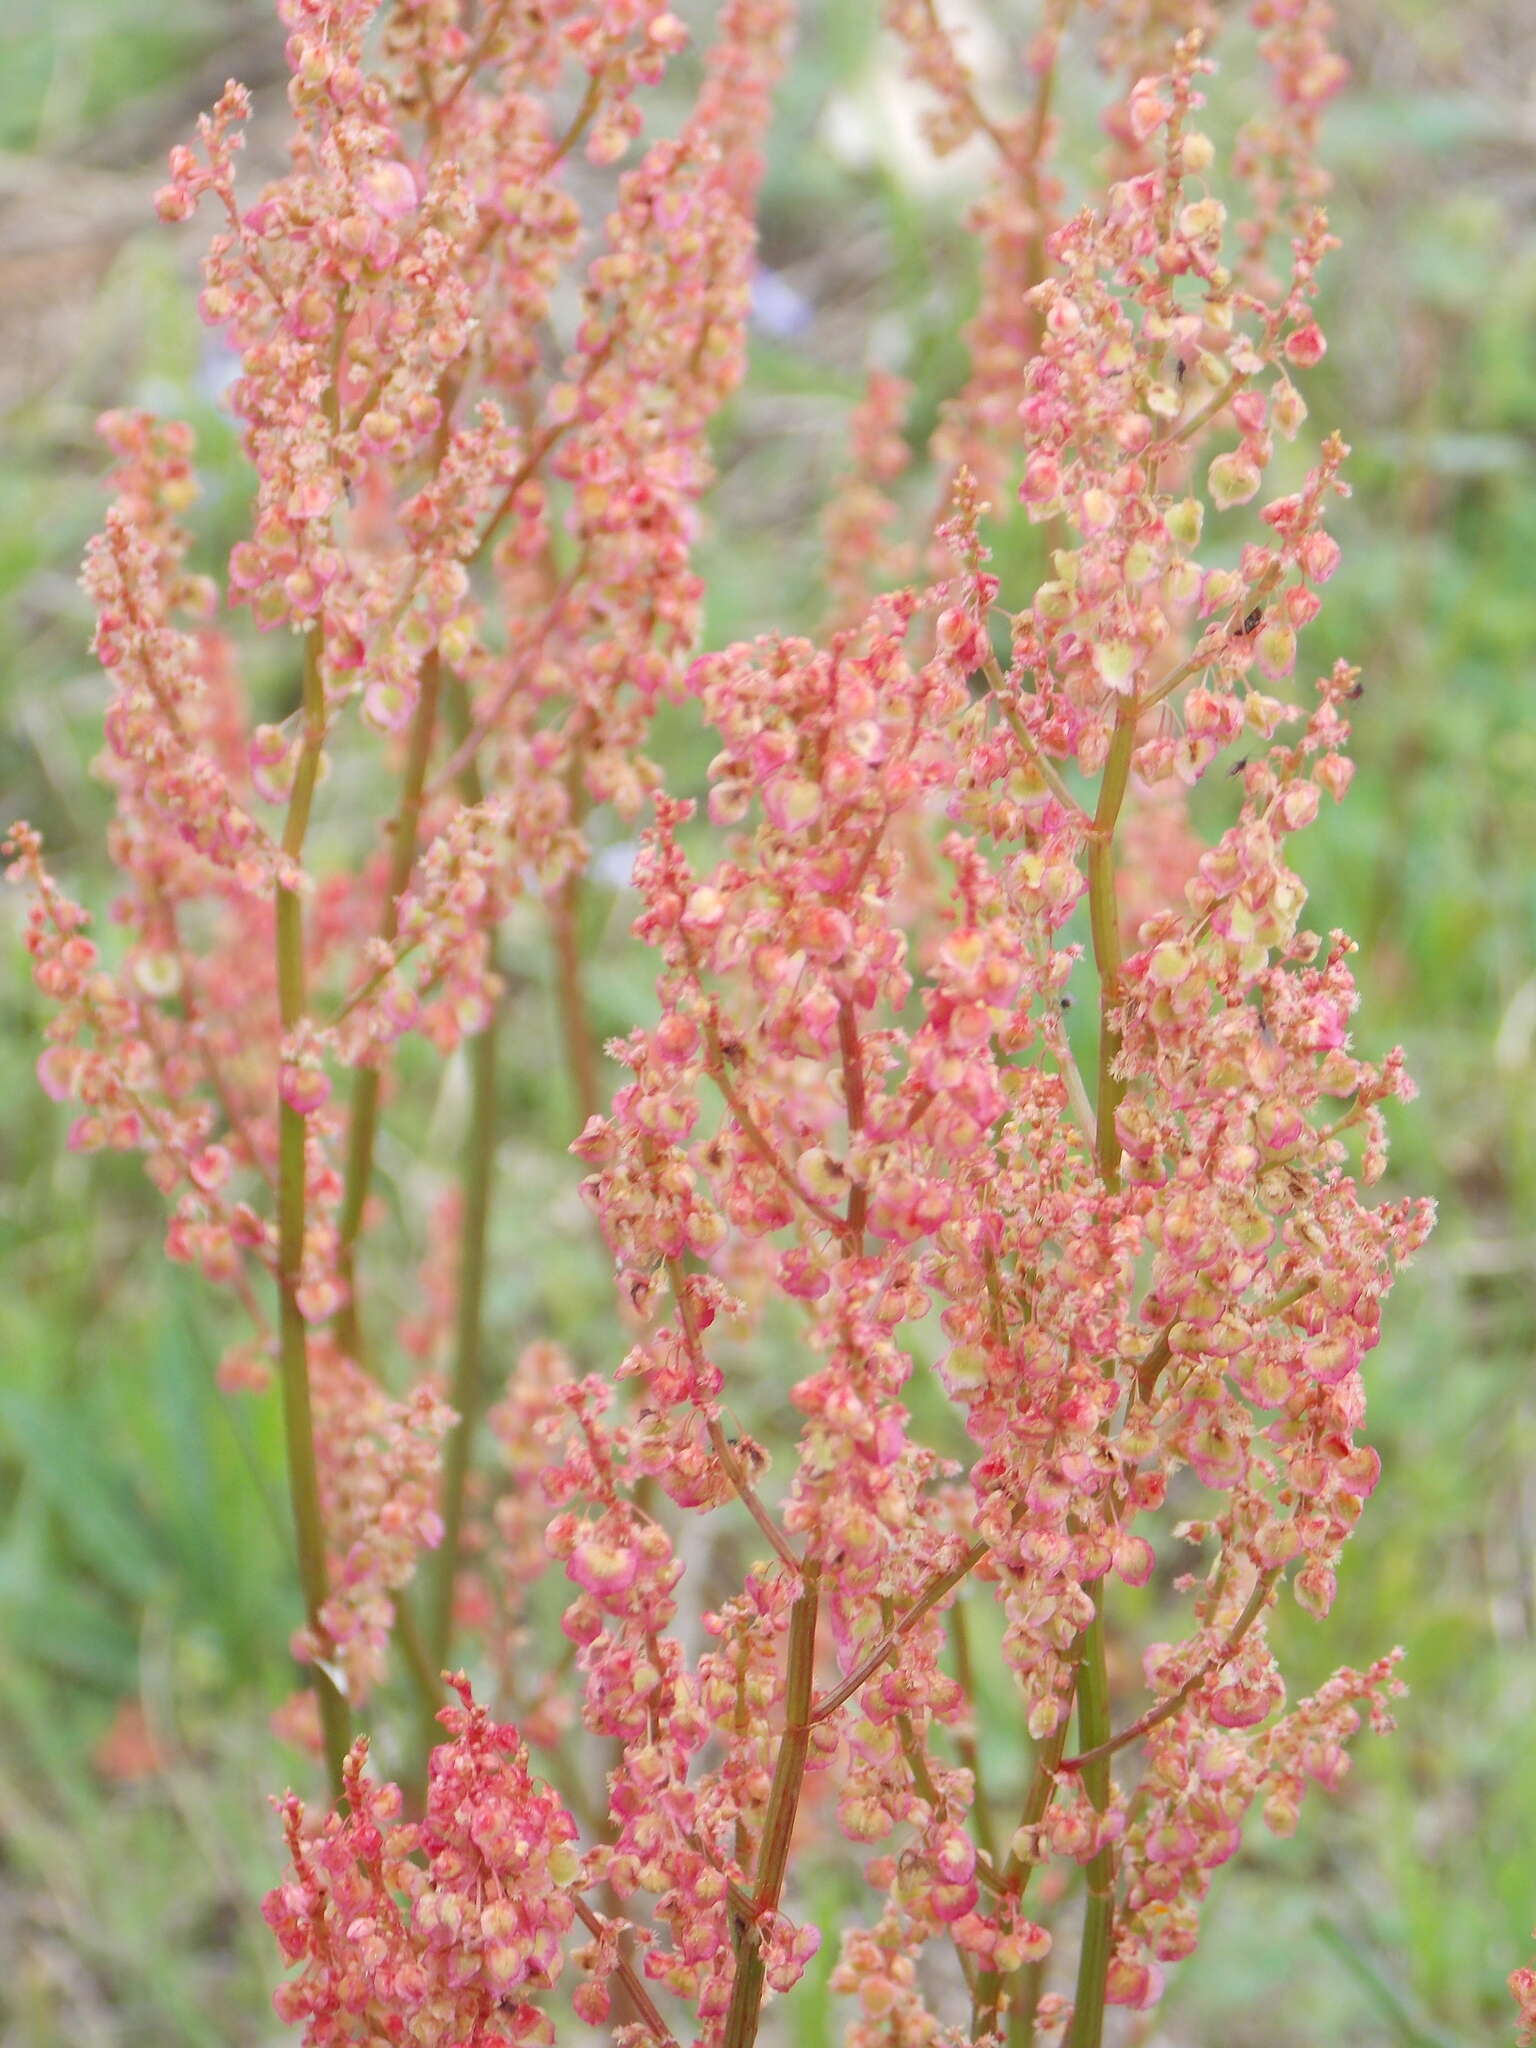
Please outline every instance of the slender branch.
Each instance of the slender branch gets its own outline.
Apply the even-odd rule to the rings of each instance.
[[[315,1443],[305,1320],[297,1299],[302,1276],[306,1223],[306,1118],[280,1098],[277,1208],[280,1372],[285,1450],[300,1579],[310,1631],[319,1645],[325,1640],[321,1616],[328,1596],[328,1575]],[[312,629],[305,643],[302,744],[282,837],[283,850],[296,869],[302,857],[325,732],[324,688],[320,667],[322,640],[319,627]],[[276,958],[280,1027],[285,1038],[303,1022],[307,1008],[303,908],[296,877],[293,886],[279,885],[276,895]],[[350,1718],[345,1700],[329,1672],[316,1660],[309,1669],[319,1704],[327,1765],[334,1794],[342,1794],[344,1761],[350,1742]]]
[[[1083,805],[1067,786],[1056,766],[1043,751],[1025,723],[1017,706],[1008,695],[1006,679],[995,655],[989,655],[982,667],[992,693],[1017,740],[1057,800],[1086,831],[1092,822]]]
[[[1140,698],[1140,708],[1143,712],[1161,703],[1183,684],[1211,664],[1215,657],[1217,646],[1208,632],[1201,637],[1194,653]]]
[[[186,1026],[232,1134],[253,1170],[275,1191],[275,1177],[270,1156],[262,1156],[213,1048],[195,991],[195,977],[179,929],[176,906],[151,884],[151,894],[157,911],[163,919],[178,965],[180,981],[179,1002]],[[164,1057],[158,1045],[154,1048],[163,1072]]]
[[[535,632],[519,651],[519,657],[489,704],[471,724],[466,723],[452,755],[441,771],[434,787],[461,782],[487,737],[495,731],[558,620],[571,593],[585,570],[587,557],[584,551],[555,591]]]
[[[1160,1376],[1172,1358],[1171,1337],[1173,1327],[1171,1323],[1159,1335],[1137,1366],[1135,1374],[1135,1396],[1144,1404],[1150,1401]]]
[[[559,164],[578,142],[596,113],[601,97],[601,75],[595,74],[590,78],[582,101],[566,130],[557,140],[540,167],[540,175],[546,175]]]
[[[402,1594],[395,1597],[393,1638],[400,1651],[426,1726],[429,1730],[435,1726],[436,1716],[446,1697],[442,1684],[429,1659],[416,1616],[407,1598]]]
[[[718,1418],[711,1418],[706,1425],[712,1450],[720,1462],[733,1489],[782,1562],[798,1575],[802,1569],[800,1561],[756,1493],[744,1466],[730,1443]]]
[[[712,1021],[705,1020],[705,1038],[710,1057],[706,1070],[753,1149],[792,1195],[799,1201],[826,1227],[840,1234],[846,1233],[848,1227],[845,1219],[805,1189],[756,1121],[744,1100],[726,1075],[718,1033]]]
[[[546,456],[568,429],[569,422],[561,422],[547,428],[537,436],[512,474],[505,489],[467,556],[463,557],[468,567],[478,563],[489,547],[497,531],[511,510],[520,491],[538,469]]]
[[[1187,442],[1210,420],[1226,407],[1248,379],[1246,373],[1233,371],[1207,402],[1202,405],[1176,428],[1157,442],[1148,452],[1149,458],[1154,460],[1173,448]]]
[[[705,1069],[753,1149],[784,1187],[827,1228],[838,1233],[847,1233],[847,1220],[804,1188],[763,1130],[727,1074],[728,1062],[717,1023],[707,1003],[700,1021],[708,1054]],[[684,939],[689,969],[702,991],[702,977],[697,958]]]
[[[628,1960],[620,1953],[616,1953],[613,1973],[620,1981],[646,2026],[661,2048],[677,2048],[677,2044],[645,1986]],[[606,1931],[602,1922],[581,1897],[573,1893],[571,1897],[575,1913],[591,1934],[601,1940]]]
[[[755,1919],[776,1910],[781,1897],[809,1748],[820,1564],[809,1559],[801,1569],[801,1585],[791,1613],[785,1695],[785,1725],[778,1749],[758,1856],[753,1901]],[[753,1926],[744,1930],[721,2048],[752,2048],[757,2034],[766,1979],[761,1946]]]
[[[1143,713],[1161,703],[1184,683],[1213,662],[1223,641],[1222,629],[1218,627],[1203,634],[1193,653],[1173,671],[1139,698],[1137,708]],[[1235,609],[1240,618],[1270,593],[1279,577],[1279,568],[1272,568],[1256,579],[1237,602]]]
[[[955,49],[950,31],[941,18],[935,0],[923,0],[928,35],[944,44],[949,62],[947,67],[959,87],[966,107],[978,130],[988,138],[1008,169],[1018,172],[1021,166],[1012,141],[983,108],[976,91],[974,79]],[[1039,147],[1037,134],[1035,148]]]
[[[811,1706],[810,1719],[814,1725],[826,1720],[858,1692],[871,1677],[898,1652],[905,1637],[932,1608],[967,1577],[990,1551],[991,1546],[982,1540],[971,1545],[956,1565],[933,1577],[926,1588],[898,1618],[871,1652],[834,1688]]]
[[[336,1318],[337,1341],[346,1354],[355,1359],[360,1355],[362,1337],[355,1279],[355,1250],[371,1186],[383,1068],[372,1065],[356,1069],[351,1095],[343,1198],[338,1223],[340,1242],[340,1276],[346,1287],[346,1299]],[[415,862],[426,773],[436,725],[441,669],[439,652],[434,648],[423,661],[408,743],[400,799],[391,827],[390,868],[379,929],[380,939],[392,948],[399,932],[400,900],[407,889]]]
[[[489,7],[475,43],[467,54],[458,75],[442,99],[430,105],[427,117],[429,131],[435,140],[443,121],[481,66],[499,32],[508,9],[508,0],[495,0],[495,4]]]
[[[1034,1863],[1021,1853],[1019,1845],[1043,1820],[1056,1791],[1056,1773],[1063,1750],[1080,1667],[1082,1641],[1079,1637],[1077,1655],[1073,1658],[1069,1693],[1063,1701],[1059,1724],[1039,1745],[1014,1843],[998,1875],[1002,1890],[1022,1899],[1033,1873]],[[979,1974],[973,2004],[972,2034],[976,2040],[996,2031],[1004,1980],[999,1972],[985,1971]]]
[[[730,1445],[717,1418],[708,1418],[707,1425],[711,1445],[737,1495],[769,1542],[775,1553],[791,1572],[800,1577],[805,1568],[758,1497],[741,1462]],[[703,1363],[704,1355],[696,1320],[686,1287],[686,1275],[679,1257],[666,1260],[666,1270],[682,1324],[685,1343],[696,1367]]]
[[[1083,1773],[1086,1782],[1089,1769],[1137,1741],[1156,1727],[1174,1716],[1198,1687],[1230,1661],[1264,1608],[1281,1576],[1281,1567],[1272,1567],[1260,1575],[1245,1606],[1216,1652],[1172,1694],[1117,1735],[1106,1735],[1095,1747],[1063,1760],[1058,1767],[1062,1772]]]
[[[1076,1122],[1090,1149],[1096,1146],[1096,1117],[1094,1107],[1076,1060],[1064,1022],[1060,1016],[1048,1013],[1044,1021],[1044,1037],[1048,1049],[1060,1068],[1067,1090],[1069,1104]]]
[[[1144,1405],[1150,1401],[1159,1378],[1173,1357],[1171,1340],[1174,1326],[1171,1322],[1161,1332],[1135,1368],[1135,1395]],[[1309,1277],[1284,1290],[1267,1303],[1258,1305],[1260,1320],[1268,1320],[1283,1313],[1314,1292],[1318,1283],[1315,1277]]]
[[[943,1810],[944,1802],[936,1784],[912,1715],[905,1710],[896,1714],[896,1727],[900,1748],[915,1790],[935,1816]],[[955,1956],[968,1990],[974,1990],[977,1977],[976,1958],[958,1941],[954,1941]],[[888,1628],[893,1618],[892,1604],[888,1599],[882,1601],[883,1621]],[[986,1874],[978,1863],[977,1875],[979,1883]]]

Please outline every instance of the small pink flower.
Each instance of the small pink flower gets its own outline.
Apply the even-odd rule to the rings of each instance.
[[[366,203],[380,219],[393,222],[415,211],[420,202],[417,178],[410,166],[398,160],[380,160],[367,167],[358,178],[358,188]]]

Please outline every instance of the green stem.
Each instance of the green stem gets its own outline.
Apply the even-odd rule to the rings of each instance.
[[[1121,1152],[1114,1118],[1125,1087],[1114,1071],[1122,1036],[1111,1020],[1118,1001],[1122,957],[1115,889],[1113,836],[1128,784],[1138,710],[1128,699],[1119,708],[1094,815],[1088,855],[1090,929],[1100,984],[1100,1035],[1094,1148],[1107,1192],[1118,1191]],[[1113,1910],[1113,1857],[1106,1849],[1089,1864],[1089,1906],[1080,1958],[1079,2013],[1068,2048],[1096,2048],[1100,2039]],[[1079,1639],[1074,1676],[1080,1732],[1091,1725],[1102,1731],[1079,1745],[1085,1752],[1109,1737],[1108,1700],[1101,1586],[1095,1586],[1093,1619]],[[1065,1745],[1067,1714],[1039,1751],[1020,1829],[1037,1827],[1051,1802]],[[977,2036],[996,2031],[1002,1984],[995,1973],[986,1973],[979,1982],[972,2030]],[[1108,1804],[1108,1757],[1083,1769],[1084,1785],[1099,1812]],[[1003,1883],[1023,1889],[1024,1867],[1012,1851],[1001,1874]],[[1016,2003],[1030,2001],[1038,1990],[1038,1975],[1025,1979],[1022,1972],[1015,1989]],[[1033,2034],[1032,2003],[1018,2024],[1023,2041]]]
[[[868,1680],[890,1659],[897,1654],[907,1634],[950,1591],[964,1580],[990,1550],[988,1542],[978,1541],[967,1548],[958,1564],[932,1578],[919,1596],[884,1634],[874,1649],[830,1692],[814,1703],[810,1711],[810,1719],[816,1723],[826,1720],[859,1691]]]
[[[1128,785],[1138,712],[1134,698],[1120,703],[1102,779],[1089,854],[1089,901],[1092,942],[1100,984],[1100,1033],[1096,1114],[1096,1154],[1106,1194],[1119,1192],[1121,1149],[1115,1114],[1124,1095],[1124,1081],[1115,1072],[1123,1036],[1113,1018],[1119,1000],[1122,953],[1115,889],[1114,833]],[[1087,1873],[1088,1897],[1080,1952],[1076,2006],[1067,2048],[1100,2048],[1113,1927],[1115,1873],[1113,1849],[1107,1845],[1090,1860]],[[1077,1701],[1081,1752],[1094,1752],[1111,1737],[1103,1605],[1103,1580],[1093,1588],[1094,1616],[1083,1636],[1078,1668]],[[1107,1809],[1110,1790],[1109,1760],[1106,1754],[1083,1766],[1082,1781],[1091,1803],[1100,1814]]]
[[[436,1559],[431,1603],[425,1625],[426,1645],[440,1666],[447,1663],[452,1643],[454,1595],[459,1565],[466,1489],[483,1378],[483,1307],[494,1162],[498,1024],[494,1015],[468,1047],[471,1086],[468,1127],[463,1162],[463,1201],[454,1362],[448,1400],[458,1416],[445,1444],[441,1504],[444,1534]],[[467,690],[457,682],[447,703],[455,739],[461,741],[471,722]],[[460,772],[459,785],[466,804],[483,802],[484,792],[478,769],[471,759]]]
[[[1113,1932],[1115,1871],[1113,1847],[1108,1844],[1096,1852],[1087,1867],[1087,1897],[1073,2021],[1066,2048],[1100,2048]],[[1101,1581],[1094,1590],[1095,1615],[1084,1636],[1077,1693],[1080,1748],[1085,1754],[1099,1751],[1111,1736]],[[1082,1783],[1096,1812],[1105,1813],[1110,1799],[1110,1764],[1108,1754],[1100,1754],[1082,1767]]]
[[[1179,1712],[1192,1693],[1235,1656],[1248,1632],[1264,1610],[1281,1575],[1281,1567],[1272,1567],[1261,1574],[1240,1614],[1218,1649],[1170,1696],[1117,1735],[1103,1739],[1094,1750],[1062,1761],[1063,1772],[1083,1772],[1085,1784],[1089,1768],[1136,1742]]]
[[[302,1275],[306,1221],[306,1118],[280,1098],[277,1205],[280,1368],[285,1453],[301,1586],[311,1635],[323,1643],[322,1613],[328,1594],[325,1539],[319,1492],[305,1321],[296,1298]],[[303,691],[303,739],[282,840],[284,854],[296,865],[302,857],[325,731],[324,689],[320,671],[321,639],[318,627],[306,640]],[[284,1039],[302,1023],[307,1009],[303,907],[298,888],[279,885],[276,897],[276,962],[280,1025]],[[351,1739],[346,1700],[318,1661],[310,1666],[321,1717],[325,1754],[333,1792],[341,1795],[344,1761]]]
[[[446,1697],[441,1681],[428,1656],[415,1613],[407,1597],[401,1593],[395,1601],[394,1639],[400,1650],[407,1674],[414,1689],[424,1724],[429,1729],[435,1726],[436,1716]]]
[[[1071,1701],[1064,1702],[1059,1726],[1040,1744],[1016,1835],[1040,1826],[1056,1790],[1056,1772],[1065,1748]],[[972,2035],[976,2040],[996,2032],[1004,1980],[999,1972],[984,1971],[978,1977],[973,2004]],[[1022,1899],[1034,1868],[1012,1847],[999,1875],[1002,1889]],[[1072,1671],[1073,1687],[1078,1683],[1081,1666],[1082,1637]]]
[[[1044,1980],[1044,1964],[1041,1959],[1026,1964],[1016,1973],[1011,1985],[1011,2000],[1008,2016],[1008,2048],[1034,2048],[1038,2007]]]
[[[777,1756],[758,1858],[753,1903],[758,1916],[777,1909],[781,1896],[809,1748],[820,1566],[808,1558],[801,1567],[802,1583],[790,1619],[785,1701],[785,1725]],[[757,2034],[765,1985],[765,1968],[755,1928],[748,1928],[741,1946],[721,2048],[752,2048]]]
[[[995,655],[989,655],[981,666],[993,695],[1018,742],[1051,792],[1066,811],[1085,827],[1089,822],[1083,807],[1067,786],[1059,771],[1029,731],[1016,704],[1009,699],[1007,681]]]
[[[445,1444],[441,1509],[444,1534],[436,1556],[432,1603],[427,1622],[427,1647],[440,1666],[447,1664],[452,1643],[454,1594],[460,1557],[466,1491],[473,1435],[481,1401],[483,1368],[483,1306],[495,1147],[495,1110],[498,1032],[495,1017],[467,1046],[471,1080],[468,1130],[464,1158],[460,1264],[455,1333],[455,1356],[448,1401],[458,1415]]]
[[[336,1319],[336,1339],[348,1357],[360,1358],[362,1338],[355,1280],[355,1247],[370,1192],[383,1070],[375,1065],[356,1070],[352,1091],[343,1199],[339,1219],[340,1275],[346,1287],[346,1300]],[[379,937],[392,947],[399,930],[399,900],[406,890],[415,862],[425,781],[435,728],[440,678],[440,658],[435,648],[424,659],[410,734],[399,805],[392,826],[391,862]]]

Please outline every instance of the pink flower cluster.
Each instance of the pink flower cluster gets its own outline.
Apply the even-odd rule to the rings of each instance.
[[[1252,1808],[1286,1833],[1306,1783],[1336,1784],[1361,1713],[1386,1726],[1393,1656],[1292,1708],[1264,1623],[1283,1593],[1325,1616],[1343,1547],[1379,1477],[1361,1376],[1393,1274],[1430,1228],[1428,1204],[1365,1198],[1385,1168],[1384,1104],[1412,1093],[1400,1060],[1355,1051],[1349,939],[1310,931],[1289,842],[1347,790],[1351,667],[1299,683],[1300,640],[1337,565],[1344,443],[1304,439],[1325,223],[1317,115],[1343,81],[1322,0],[1255,0],[1272,106],[1248,122],[1228,166],[1199,126],[1217,14],[1200,2],[1098,7],[1109,179],[1066,217],[1055,78],[1076,48],[1054,3],[1000,112],[933,5],[891,7],[940,150],[971,143],[993,166],[969,220],[982,272],[967,377],[933,436],[938,516],[905,531],[906,384],[877,372],[854,416],[846,481],[826,516],[828,629],[703,652],[695,546],[713,420],[743,374],[762,144],[789,24],[784,0],[729,0],[680,121],[620,170],[687,32],[652,0],[489,0],[467,21],[452,1],[286,0],[293,167],[248,203],[235,190],[246,95],[231,85],[159,197],[166,220],[216,207],[201,307],[242,358],[232,400],[259,489],[225,594],[295,655],[252,715],[214,586],[188,572],[191,436],[136,415],[107,419],[119,497],[86,566],[104,669],[122,943],[104,960],[24,825],[9,839],[50,1024],[44,1086],[80,1105],[73,1143],[138,1151],[173,1206],[167,1249],[235,1290],[253,1327],[222,1370],[229,1387],[280,1382],[310,1664],[338,1806],[322,1819],[284,1802],[291,1872],[266,1905],[292,1976],[277,2004],[311,2043],[507,2044],[555,2039],[551,1997],[569,1955],[580,2021],[670,2045],[676,2009],[706,2048],[750,2048],[766,1997],[791,1993],[822,1944],[806,1867],[859,1856],[868,1910],[847,1916],[830,1984],[852,2000],[852,2043],[1099,2039],[1105,2005],[1150,2006]],[[493,1387],[484,1305],[496,1131],[497,933],[514,905],[547,911],[588,1204],[612,1255],[628,1346],[586,1372],[541,1332]],[[470,1073],[460,1188],[438,1205],[414,1308],[392,1347],[374,1303],[377,1131],[422,1071],[413,1037]],[[658,962],[656,1017],[610,1045],[621,1077],[605,1109],[593,1062],[576,910],[595,808],[642,825],[633,933]],[[427,1709],[460,1631],[522,1734],[460,1696],[406,1792],[370,1780],[350,1719],[401,1663]],[[710,741],[706,795],[673,789],[651,727],[663,700]],[[1024,1784],[997,1785],[977,1717],[1003,1698]],[[1210,844],[1191,829],[1187,792],[1215,772],[1229,821]],[[1107,1646],[1151,1630],[1142,1697]],[[471,1469],[482,1407],[496,1459]]]
[[[277,1994],[278,2013],[320,2048],[388,2041],[475,2043],[475,2048],[510,2048],[554,2041],[554,2026],[533,1999],[557,1979],[564,1961],[563,1943],[575,1917],[569,1890],[579,1872],[574,1823],[550,1789],[532,1777],[516,1729],[493,1723],[461,1674],[453,1682],[463,1704],[439,1715],[449,1739],[433,1750],[424,1814],[419,1821],[402,1822],[400,1793],[367,1777],[367,1741],[359,1741],[346,1761],[344,1813],[332,1812],[313,1830],[301,1803],[291,1795],[282,1803],[291,1870],[263,1907],[286,1962],[299,1971]]]

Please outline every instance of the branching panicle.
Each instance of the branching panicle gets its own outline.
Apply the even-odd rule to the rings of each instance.
[[[283,702],[253,720],[212,585],[188,572],[191,435],[136,414],[107,416],[118,496],[85,569],[104,671],[121,941],[101,954],[23,825],[9,839],[39,985],[54,1006],[42,1083],[79,1106],[72,1145],[138,1151],[171,1206],[167,1251],[234,1291],[252,1328],[222,1369],[232,1391],[280,1374],[305,1611],[293,1648],[313,1672],[341,1800],[319,1821],[284,1802],[291,1870],[266,1905],[292,1976],[277,2005],[312,2044],[551,2042],[560,2000],[622,2040],[749,2048],[768,1995],[791,1993],[821,1942],[805,1863],[860,1844],[870,1907],[844,1924],[830,1985],[853,1999],[848,2041],[1102,2039],[1106,2005],[1151,2006],[1251,1808],[1286,1832],[1307,1779],[1334,1784],[1361,1713],[1386,1724],[1393,1657],[1291,1708],[1265,1622],[1279,1598],[1327,1613],[1341,1550],[1378,1478],[1361,1379],[1393,1274],[1428,1232],[1427,1204],[1364,1199],[1384,1168],[1383,1104],[1412,1093],[1400,1060],[1355,1051],[1349,939],[1310,931],[1289,842],[1347,790],[1351,668],[1299,682],[1300,640],[1340,559],[1326,522],[1347,485],[1336,433],[1273,487],[1276,440],[1302,437],[1327,228],[1316,131],[1344,76],[1321,0],[1253,7],[1270,95],[1225,165],[1200,126],[1218,10],[1048,1],[1019,79],[995,78],[928,0],[890,7],[935,145],[986,159],[969,372],[933,436],[939,517],[910,531],[895,486],[912,459],[903,381],[871,377],[827,533],[827,631],[699,650],[704,593],[693,549],[714,421],[743,374],[765,133],[790,31],[788,0],[729,0],[701,69],[674,68],[688,32],[657,0],[424,1],[284,0],[294,137],[286,175],[236,196],[244,91],[230,85],[158,199],[167,221],[213,209],[201,307],[242,359],[231,395],[257,497],[227,570],[228,601],[302,651]],[[546,1331],[510,1355],[496,1321],[496,1148],[510,1127],[497,933],[527,897],[545,898],[586,1201],[613,1258],[629,1341],[583,1371]],[[398,1099],[469,1042],[469,1115],[404,1322],[362,1311],[389,1258],[379,1218]],[[655,958],[658,1005],[596,1060],[582,876],[611,815],[638,825],[633,940]],[[426,1713],[466,1637],[519,1725],[458,1694],[400,1791],[373,1781],[347,1730],[389,1678],[392,1639]],[[1092,16],[1107,73],[1108,178],[1068,211],[1055,83]],[[1032,1745],[1015,1823],[1005,1777],[980,1789],[979,1662],[995,1646],[1012,1723],[998,1755]],[[709,735],[708,793],[683,795],[652,727],[664,701]],[[1184,1546],[1138,1686],[1110,1647]],[[1194,835],[1185,798],[1209,774],[1234,798],[1215,844]],[[659,82],[693,101],[644,147]],[[1202,1512],[1168,1533],[1175,1473]],[[1087,1910],[1055,1911],[1080,1869]]]

